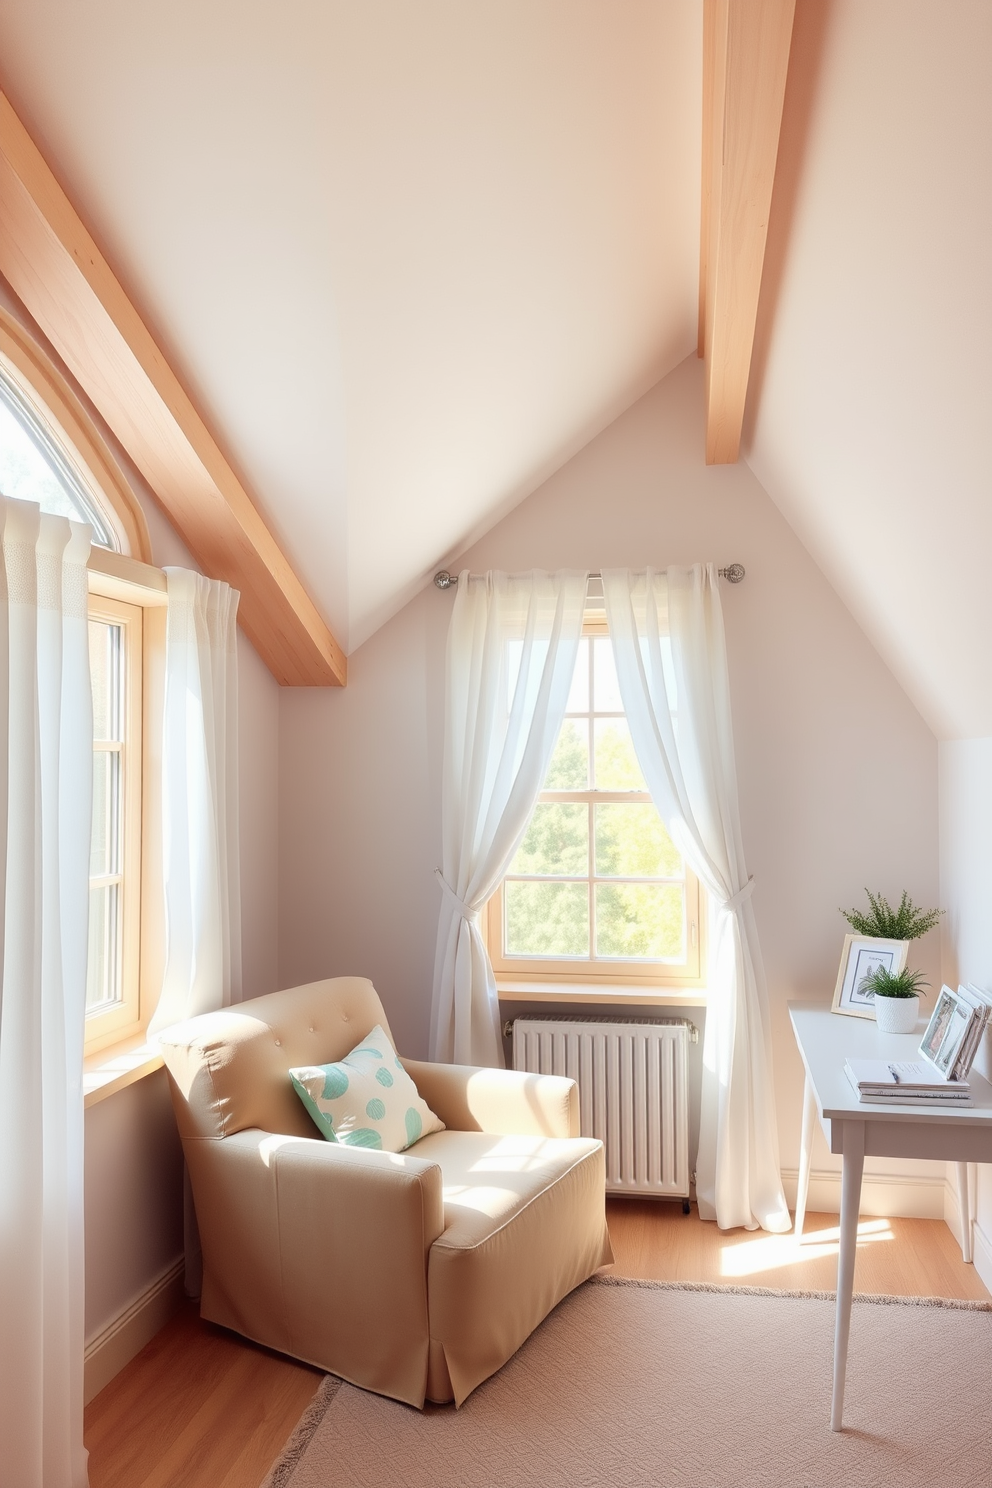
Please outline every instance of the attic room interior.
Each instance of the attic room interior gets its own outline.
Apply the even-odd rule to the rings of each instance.
[[[992,8],[983,0],[376,0],[171,0],[0,0],[0,467],[4,918],[0,1007],[0,1484],[8,1488],[424,1488],[434,1484],[987,1485],[992,1457],[992,1045],[983,1023],[992,1000],[992,712],[989,476],[981,448],[991,393]]]

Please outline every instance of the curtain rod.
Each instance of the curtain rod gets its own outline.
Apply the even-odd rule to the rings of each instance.
[[[718,569],[718,575],[725,578],[732,584],[740,583],[745,578],[745,567],[739,563],[733,563]],[[442,569],[435,574],[433,580],[435,586],[440,590],[446,590],[457,586],[457,577],[446,570]],[[589,572],[588,577],[594,579],[601,579],[601,572]]]

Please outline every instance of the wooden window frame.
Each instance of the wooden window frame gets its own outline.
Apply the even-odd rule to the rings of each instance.
[[[89,565],[90,612],[97,615],[130,615],[132,642],[129,699],[131,750],[129,778],[124,788],[127,796],[124,855],[124,950],[122,960],[122,1002],[110,1010],[87,1014],[85,1044],[86,1057],[143,1041],[160,992],[164,962],[164,903],[162,875],[161,743],[164,700],[166,581],[162,571],[102,549],[93,548]]]
[[[589,989],[627,987],[648,991],[653,988],[666,992],[675,990],[698,991],[706,986],[706,948],[705,899],[695,874],[685,865],[686,960],[680,963],[654,962],[600,958],[530,958],[506,955],[503,950],[504,902],[503,881],[489,900],[483,919],[483,933],[499,988],[518,982],[551,987],[569,984]],[[619,792],[594,790],[541,793],[538,800],[588,803],[591,812],[596,803],[651,801],[649,792]],[[582,636],[608,635],[605,613],[600,610],[587,610]],[[589,882],[595,881],[591,864]]]
[[[86,1050],[106,1045],[138,1030],[140,1022],[141,821],[142,779],[142,608],[113,598],[91,594],[88,609],[89,619],[121,627],[123,651],[122,662],[121,739],[116,741],[93,740],[94,764],[99,754],[114,753],[120,757],[119,828],[120,863],[117,873],[97,877],[119,886],[116,957],[119,982],[119,1000],[86,1013]],[[91,893],[95,880],[91,873]]]
[[[84,405],[54,361],[11,313],[0,305],[0,363],[10,380],[65,454],[116,535],[121,553],[147,564],[151,557],[151,545],[144,513],[110,449]]]

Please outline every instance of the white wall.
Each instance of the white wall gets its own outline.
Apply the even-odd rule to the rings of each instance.
[[[992,788],[992,737],[942,743],[939,748],[940,858],[941,897],[947,912],[943,926],[944,979],[953,986],[964,981],[992,990]],[[984,1164],[978,1168],[978,1196],[975,1241],[975,1264],[986,1284],[992,1290],[992,1168]],[[988,1033],[976,1059],[976,1068],[992,1079],[992,1037]]]
[[[688,563],[698,559],[745,563],[747,580],[724,590],[744,831],[772,1000],[783,1165],[796,1167],[802,1077],[786,1019],[788,998],[830,1000],[845,926],[836,908],[860,901],[864,884],[896,896],[905,886],[920,903],[937,903],[937,763],[934,737],[746,465],[707,468],[703,463],[701,366],[691,357],[458,560],[473,569]],[[401,1046],[415,1055],[426,1051],[438,894],[432,871],[439,860],[439,794],[444,642],[452,599],[432,588],[422,593],[350,658],[349,686],[343,691],[284,691],[281,700],[280,791],[280,979],[283,984],[352,971],[374,978]],[[939,978],[939,950],[935,933],[917,958],[933,982]],[[941,1205],[943,1169],[914,1164],[910,1171],[929,1176]],[[813,1159],[817,1169],[837,1168],[821,1143]]]
[[[985,430],[992,396],[992,280],[987,269],[992,223],[992,193],[975,185],[992,178],[992,90],[988,86],[992,9],[987,0],[823,0],[798,4],[759,315],[758,352],[751,373],[746,454],[757,474],[941,738],[992,734],[992,678],[986,659],[992,604],[986,569],[992,526]]]

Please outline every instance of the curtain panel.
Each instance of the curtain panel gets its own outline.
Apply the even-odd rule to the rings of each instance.
[[[83,1436],[83,1058],[87,952],[92,765],[92,709],[89,667],[86,566],[91,544],[90,527],[43,513],[33,503],[0,499],[0,869],[3,907],[0,950],[0,1479],[20,1488],[86,1488],[87,1472]]]
[[[167,568],[167,620],[162,786],[166,943],[165,968],[160,999],[149,1029],[151,1035],[172,1024],[225,1005],[241,996],[240,858],[239,854],[237,610],[239,595],[226,584],[183,569]]]
[[[671,836],[709,895],[708,1000],[704,1043],[701,1116],[696,1185],[700,1214],[726,1228],[741,1226],[783,1232],[792,1227],[780,1178],[767,994],[741,834],[726,649],[718,575],[713,564],[633,574],[624,569],[603,571],[604,595],[621,694],[638,760],[656,805]]]
[[[442,781],[442,864],[437,874],[442,892],[436,952],[431,1034],[432,1059],[498,1067],[504,1065],[495,979],[478,923],[480,912],[506,872],[522,838],[545,777],[563,719],[582,630],[587,574],[564,571],[554,574],[536,570],[522,575],[460,573],[447,642],[444,751]]]

